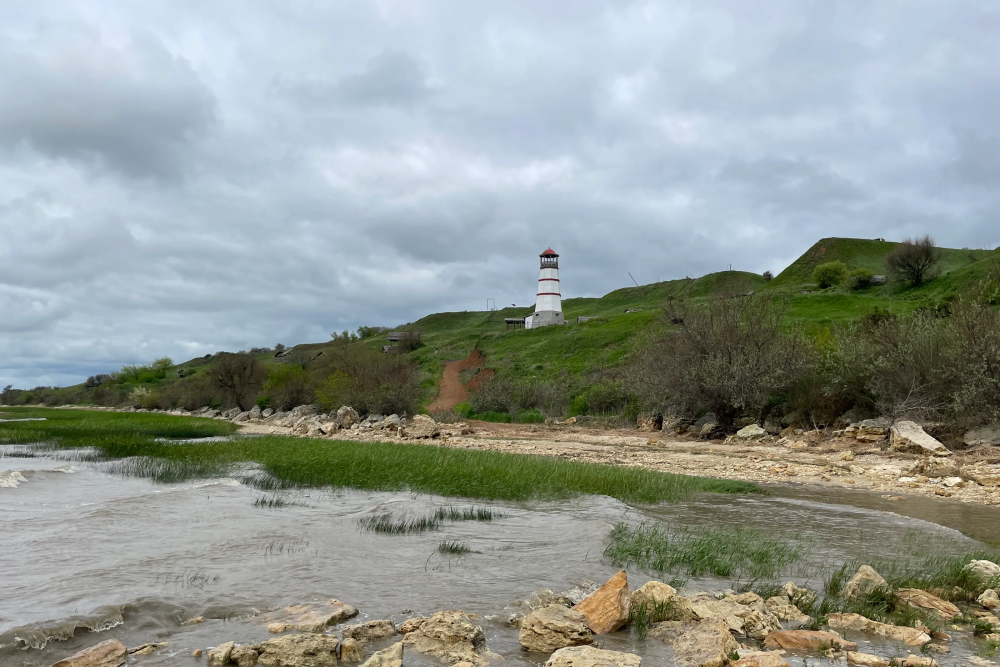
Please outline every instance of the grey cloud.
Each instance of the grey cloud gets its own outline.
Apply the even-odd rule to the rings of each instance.
[[[120,48],[107,45],[96,31],[69,24],[41,29],[29,40],[4,39],[0,46],[0,90],[5,102],[0,107],[0,142],[9,147],[24,143],[50,157],[98,162],[128,177],[177,177],[183,170],[193,143],[213,121],[214,102],[211,94],[187,62],[170,54],[153,35],[138,33]]]

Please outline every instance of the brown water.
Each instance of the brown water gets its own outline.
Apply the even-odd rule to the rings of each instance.
[[[514,602],[544,587],[563,591],[602,582],[619,569],[603,555],[610,529],[619,521],[659,521],[671,526],[730,525],[763,529],[799,541],[807,555],[778,579],[819,586],[824,571],[854,557],[965,552],[979,544],[965,533],[988,539],[1000,525],[1000,511],[983,507],[964,512],[937,503],[881,506],[874,497],[783,490],[787,497],[703,496],[693,501],[652,507],[632,507],[607,497],[585,497],[563,502],[494,503],[506,516],[492,523],[459,522],[419,535],[391,536],[360,532],[356,519],[383,509],[420,516],[442,506],[484,505],[468,501],[402,493],[308,490],[283,495],[294,504],[272,509],[252,505],[263,494],[227,478],[167,485],[109,474],[103,465],[67,462],[58,458],[9,458],[0,458],[0,471],[21,470],[25,480],[16,488],[0,488],[0,666],[46,666],[86,646],[115,636],[129,646],[167,640],[170,646],[156,655],[130,658],[132,665],[196,665],[190,651],[228,641],[257,642],[269,637],[265,629],[247,618],[256,612],[303,601],[338,598],[361,609],[361,620],[391,617],[397,621],[449,608],[480,614],[490,648],[516,663],[545,661],[520,651],[515,630],[504,623]],[[641,642],[628,632],[600,639],[603,646],[643,654],[646,665],[669,664],[669,652],[655,641]],[[439,554],[436,546],[444,539],[462,540],[477,552],[456,557]],[[689,579],[690,590],[720,590],[733,586],[732,579]],[[937,657],[942,664],[963,664],[972,643],[957,639],[951,655]],[[902,646],[860,643],[866,638],[850,637],[867,650],[890,655],[906,654]],[[633,588],[652,578],[667,579],[671,576],[628,567]],[[408,654],[407,665],[435,664],[420,656]],[[207,622],[183,627],[182,620],[200,616]]]

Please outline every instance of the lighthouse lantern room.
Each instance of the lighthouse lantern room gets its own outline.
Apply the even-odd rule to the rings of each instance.
[[[529,329],[558,324],[564,324],[564,317],[561,307],[561,295],[558,260],[559,255],[549,247],[540,256],[540,269],[536,299],[535,309],[533,313],[525,318],[525,328]]]

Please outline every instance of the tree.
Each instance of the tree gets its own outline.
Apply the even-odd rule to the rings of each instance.
[[[256,396],[262,387],[266,377],[265,371],[255,357],[245,353],[224,355],[212,372],[211,376],[214,385],[223,391],[228,402],[237,406],[244,410],[249,410],[255,403]]]
[[[851,272],[847,279],[848,286],[853,290],[859,290],[870,286],[872,278],[874,277],[874,272],[866,268],[858,268]]]
[[[771,271],[767,270],[762,275],[762,276],[766,282],[770,282],[773,278],[774,277]]]
[[[915,286],[919,285],[935,276],[937,272],[937,265],[941,257],[941,252],[936,246],[934,239],[928,234],[920,238],[912,239],[908,238],[898,245],[886,256],[885,263],[889,270],[898,278]]]
[[[843,282],[847,276],[847,269],[844,263],[839,261],[835,261],[818,265],[813,272],[813,278],[819,287],[825,289]]]

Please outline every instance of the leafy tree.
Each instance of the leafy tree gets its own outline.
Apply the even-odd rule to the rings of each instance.
[[[858,268],[851,272],[850,273],[847,278],[847,284],[851,289],[856,290],[863,289],[870,286],[872,278],[875,276],[874,272],[865,268]]]
[[[908,238],[895,247],[886,257],[885,262],[890,271],[898,278],[916,287],[937,274],[937,265],[941,258],[941,251],[936,246],[936,242],[929,234],[919,238],[913,239]]]
[[[835,261],[818,265],[813,272],[813,278],[819,287],[825,289],[843,282],[847,276],[847,269],[844,263],[839,261]]]
[[[773,278],[774,277],[771,271],[767,270],[762,275],[765,281],[770,282]]]
[[[212,372],[211,376],[214,385],[223,391],[228,402],[237,406],[244,410],[248,410],[253,407],[257,394],[262,387],[265,380],[265,371],[255,357],[245,353],[224,355]]]

